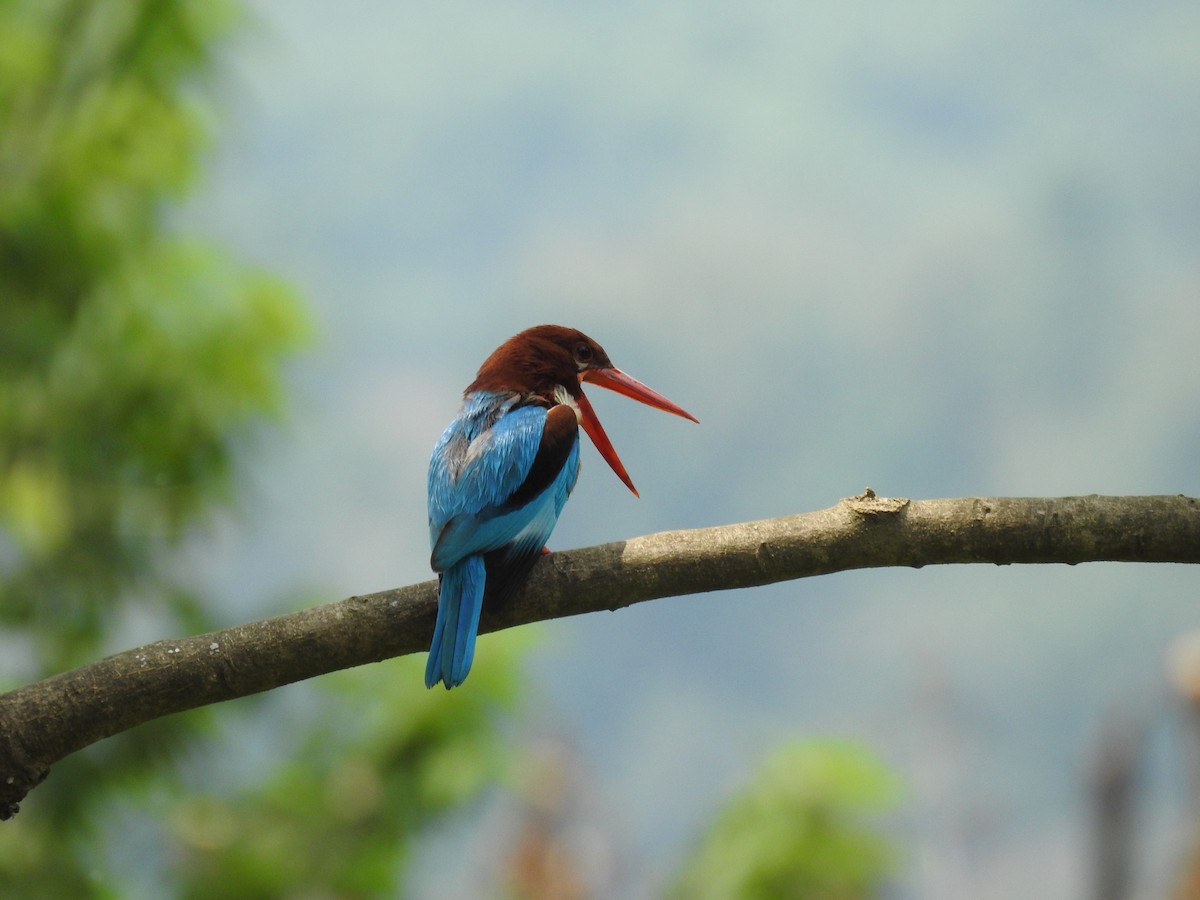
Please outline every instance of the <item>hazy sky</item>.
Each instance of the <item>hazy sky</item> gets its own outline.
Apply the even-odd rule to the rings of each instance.
[[[815,510],[870,486],[892,497],[1200,492],[1200,7],[1188,2],[640,3],[277,3],[252,3],[256,23],[231,52],[211,174],[187,221],[291,279],[305,292],[320,327],[316,348],[295,366],[293,421],[258,448],[243,505],[200,556],[233,621],[274,610],[298,586],[335,598],[429,578],[423,491],[429,451],[482,358],[516,330],[547,320],[581,328],[603,344],[617,364],[698,415],[699,427],[593,389],[591,398],[643,496],[632,499],[593,450],[550,546],[565,549],[644,533]],[[623,851],[649,882],[668,873],[702,821],[770,747],[793,736],[840,735],[866,739],[909,779],[904,886],[922,898],[1078,895],[1085,883],[1084,765],[1105,715],[1120,707],[1166,716],[1160,674],[1166,644],[1196,624],[1200,576],[1189,567],[1092,566],[859,572],[751,591],[669,600],[543,626],[530,674],[540,726],[570,735]],[[1179,847],[1177,810],[1149,815],[1159,861]],[[1165,728],[1159,793],[1178,792]]]

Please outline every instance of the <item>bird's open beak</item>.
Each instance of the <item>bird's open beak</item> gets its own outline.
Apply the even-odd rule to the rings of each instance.
[[[652,407],[671,413],[698,423],[696,418],[660,394],[618,369],[614,368],[586,369],[580,376],[581,381],[595,384],[632,398]],[[637,497],[638,493],[599,421],[589,401],[581,392],[578,401],[583,428],[602,456],[617,475]]]

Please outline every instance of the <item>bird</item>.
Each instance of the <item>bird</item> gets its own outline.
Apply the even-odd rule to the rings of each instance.
[[[463,683],[471,668],[481,612],[486,602],[490,612],[502,608],[526,579],[541,553],[576,483],[580,466],[580,426],[621,481],[638,497],[637,491],[582,390],[584,382],[607,388],[661,410],[697,422],[690,413],[614,366],[604,348],[579,330],[557,325],[541,325],[526,329],[504,342],[484,362],[464,393],[461,409],[433,447],[428,474],[428,518],[432,568],[439,576],[439,595],[436,622],[424,678],[429,689],[441,682],[448,690]]]

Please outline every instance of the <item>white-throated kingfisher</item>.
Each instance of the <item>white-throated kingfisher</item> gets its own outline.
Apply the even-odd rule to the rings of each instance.
[[[637,496],[636,490],[581,388],[584,382],[599,385],[676,415],[698,422],[691,414],[613,366],[604,349],[577,329],[541,324],[511,337],[487,358],[464,393],[463,406],[433,449],[428,476],[428,511],[433,570],[439,574],[439,599],[436,623],[425,675],[427,688],[442,682],[448,689],[462,683],[470,670],[483,602],[491,609],[500,608],[523,582],[542,550],[578,478],[581,426],[620,479]]]

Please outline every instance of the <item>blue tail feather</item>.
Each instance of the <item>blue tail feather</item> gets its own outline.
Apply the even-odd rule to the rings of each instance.
[[[465,679],[471,667],[484,594],[485,578],[485,566],[483,556],[471,554],[451,566],[441,576],[437,618],[424,681],[431,688],[441,680],[447,689],[460,685]]]

